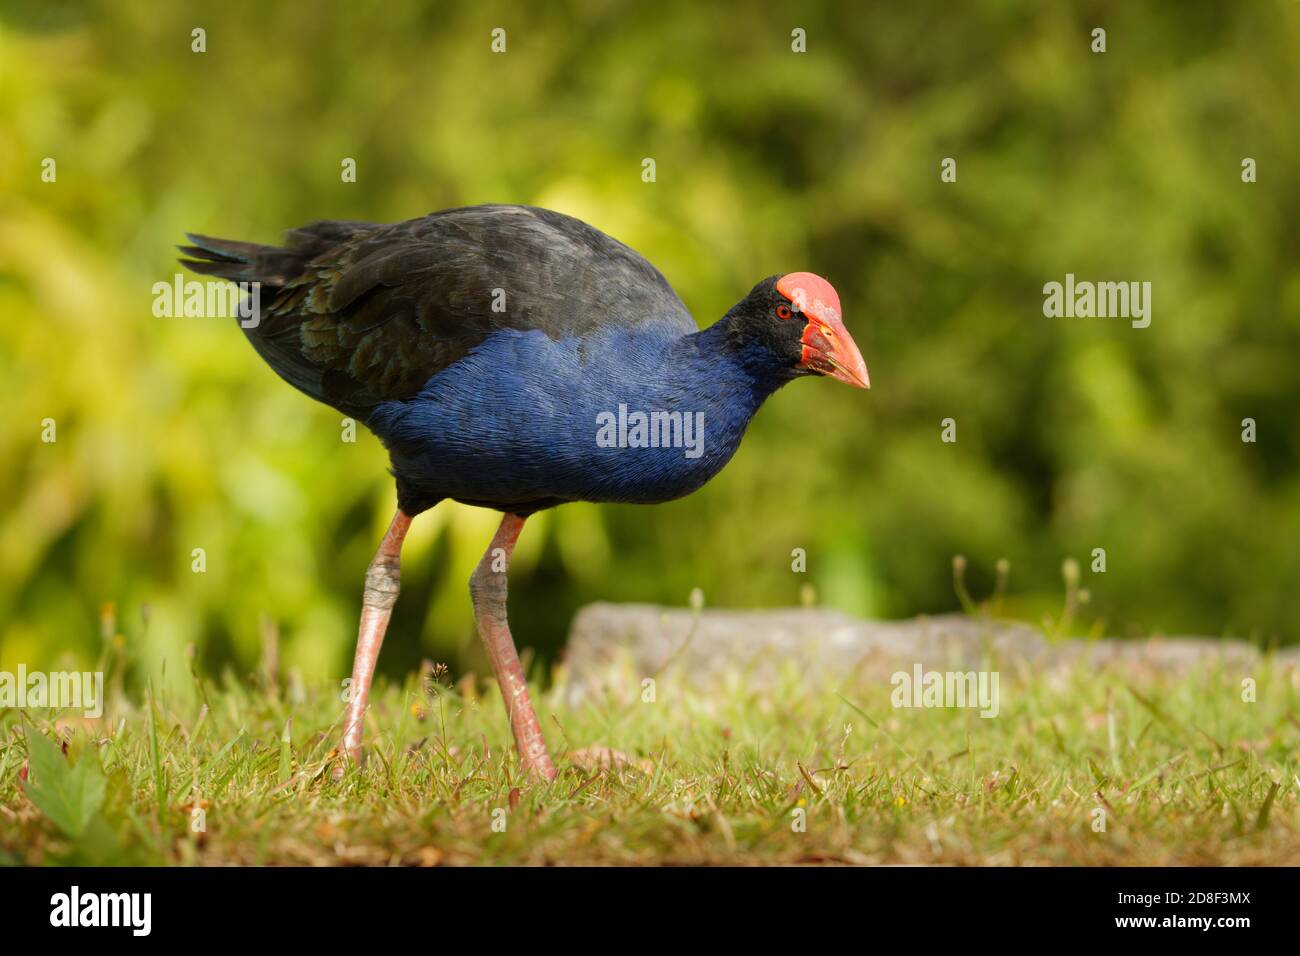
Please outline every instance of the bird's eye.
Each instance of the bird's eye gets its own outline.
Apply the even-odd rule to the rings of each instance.
[[[792,311],[787,305],[779,305],[776,310],[778,318],[785,320],[792,318]]]

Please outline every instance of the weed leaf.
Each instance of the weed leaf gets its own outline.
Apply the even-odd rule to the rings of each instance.
[[[33,728],[27,728],[26,737],[29,758],[34,778],[24,787],[28,797],[57,827],[70,837],[76,838],[82,834],[103,803],[105,791],[105,779],[93,752],[83,754],[75,765],[65,758],[60,747]]]

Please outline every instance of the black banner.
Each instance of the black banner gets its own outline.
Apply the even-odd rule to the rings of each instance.
[[[471,926],[489,935],[530,926],[549,934],[618,939],[633,931],[638,937],[697,941],[702,932],[723,940],[786,928],[813,937],[838,926],[868,939],[901,931],[934,940],[965,941],[978,946],[1040,932],[1059,940],[1167,941],[1178,946],[1197,936],[1228,944],[1238,940],[1260,941],[1293,934],[1295,923],[1295,872],[1288,869],[1020,869],[779,867],[731,869],[447,869],[0,869],[6,939],[77,935],[82,942],[97,937],[128,945],[141,941],[224,943],[292,941],[299,944],[437,939]]]

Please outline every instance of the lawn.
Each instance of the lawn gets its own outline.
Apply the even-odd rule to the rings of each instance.
[[[741,674],[727,675],[711,691],[691,690],[670,671],[658,676],[653,702],[638,693],[570,707],[562,667],[535,699],[561,773],[548,785],[520,778],[496,688],[434,667],[378,689],[369,714],[367,762],[335,779],[334,741],[343,705],[335,688],[253,678],[195,676],[184,705],[161,694],[113,691],[102,719],[9,709],[0,719],[0,861],[9,863],[268,864],[325,865],[891,863],[924,864],[1300,864],[1297,810],[1300,681],[1294,668],[1267,659],[1255,674],[1257,700],[1243,701],[1242,675],[1211,664],[1180,678],[1105,670],[1033,672],[1017,661],[1000,661],[1000,713],[990,720],[964,709],[894,709],[888,685],[809,686],[791,666],[772,687],[750,687]]]

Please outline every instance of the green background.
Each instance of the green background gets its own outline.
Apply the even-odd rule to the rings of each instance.
[[[6,4],[0,21],[0,668],[50,666],[69,652],[85,667],[100,655],[102,602],[117,606],[114,626],[152,672],[196,646],[203,667],[255,668],[263,616],[280,627],[283,662],[315,676],[347,673],[364,568],[396,503],[381,446],[366,432],[343,444],[338,415],[280,383],[228,321],[153,318],[151,286],[176,274],[174,245],[186,230],[262,242],[318,217],[393,221],[468,202],[528,202],[579,216],[636,248],[662,269],[702,325],[712,322],[764,275],[808,269],[831,278],[872,373],[869,394],[827,381],[798,381],[767,403],[729,468],[693,497],[654,508],[569,506],[529,521],[511,577],[515,635],[552,658],[577,607],[591,600],[681,602],[698,586],[712,607],[792,605],[811,582],[821,603],[864,615],[899,616],[957,608],[950,562],[964,553],[976,597],[988,592],[998,558],[1011,562],[1004,613],[1037,622],[1061,606],[1063,558],[1078,558],[1090,600],[1071,628],[1131,636],[1189,632],[1291,642],[1300,624],[1300,510],[1297,349],[1300,344],[1300,145],[1296,141],[1300,3],[988,3],[706,5],[695,3]],[[380,669],[401,673],[425,655],[482,672],[465,582],[495,525],[495,515],[448,503],[418,520],[405,551],[404,589]],[[1139,331],[1122,320],[1044,318],[1042,286],[1070,272],[1080,279],[1152,282],[1153,324]],[[957,158],[957,183],[939,181],[942,158]],[[807,574],[791,573],[791,549],[807,549]],[[1258,161],[1258,183],[1241,182],[1242,158]],[[340,182],[342,158],[357,160],[358,182]],[[492,28],[507,30],[507,53],[490,52]],[[1107,29],[1107,53],[1089,51],[1095,26]],[[1240,441],[1244,417],[1258,421],[1258,443]],[[1088,569],[1095,547],[1107,549],[1106,574]],[[958,442],[939,441],[945,417],[957,420]],[[793,28],[807,30],[807,53],[791,52]],[[193,28],[206,29],[207,53],[191,52]],[[205,548],[207,573],[191,572],[192,549]],[[57,182],[41,182],[43,158],[57,160]],[[641,181],[643,158],[656,160],[657,182]],[[57,442],[41,442],[45,418],[56,420]]]

